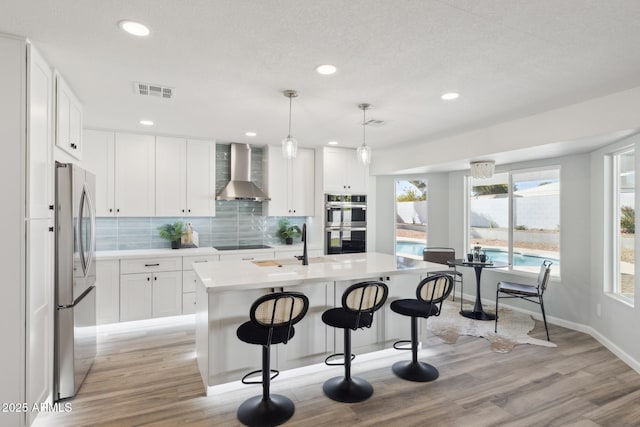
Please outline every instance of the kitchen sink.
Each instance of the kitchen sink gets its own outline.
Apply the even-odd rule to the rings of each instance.
[[[300,260],[294,257],[289,258],[273,260],[255,261],[251,261],[256,265],[260,267],[275,267],[293,265],[302,265]],[[331,262],[335,262],[332,258],[324,257],[309,257],[309,264],[315,264]]]

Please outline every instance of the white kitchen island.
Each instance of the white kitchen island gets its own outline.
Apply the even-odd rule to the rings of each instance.
[[[320,319],[326,309],[341,305],[342,292],[353,283],[365,280],[382,280],[389,286],[389,297],[385,308],[377,313],[372,327],[353,334],[353,353],[368,352],[390,347],[390,343],[401,337],[408,338],[410,324],[403,318],[392,313],[388,308],[389,302],[399,298],[415,298],[415,288],[426,272],[442,270],[442,265],[379,253],[364,253],[310,257],[308,266],[293,258],[264,261],[229,261],[213,263],[193,264],[197,279],[196,294],[196,347],[198,364],[205,388],[240,379],[244,374],[261,366],[261,352],[258,346],[246,344],[236,337],[236,328],[249,319],[249,310],[253,301],[265,293],[282,290],[302,292],[309,297],[310,307],[306,316],[296,327],[295,337],[287,344],[274,346],[272,350],[272,368],[281,370],[299,367],[321,362],[329,354],[342,351],[341,332],[328,327]]]

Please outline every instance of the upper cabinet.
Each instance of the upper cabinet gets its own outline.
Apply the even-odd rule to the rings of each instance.
[[[295,159],[284,159],[280,146],[268,146],[265,151],[267,159],[266,178],[267,187],[266,191],[271,200],[265,204],[267,216],[314,216],[315,185],[315,154],[313,149],[299,148]]]
[[[27,150],[28,160],[27,164],[28,170],[26,177],[28,182],[27,217],[44,219],[52,217],[53,211],[53,177],[52,154],[53,86],[53,76],[51,68],[31,44],[27,44],[28,70],[28,97],[27,101],[28,117],[28,141]]]
[[[215,143],[211,141],[205,141],[166,137],[156,137],[155,159],[155,215],[160,216],[215,216]]]
[[[89,130],[85,130],[85,155],[83,161],[84,167],[96,175],[96,216],[153,216],[155,212],[155,136]]]
[[[69,86],[64,80],[60,74],[55,72],[56,86],[56,138],[55,142],[57,146],[78,160],[82,159],[82,134],[83,110],[81,104]]]
[[[325,193],[346,194],[366,194],[368,190],[368,167],[358,162],[356,155],[356,150],[328,147],[323,148],[323,188]]]

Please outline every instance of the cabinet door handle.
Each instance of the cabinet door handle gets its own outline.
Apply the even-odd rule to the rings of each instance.
[[[55,231],[54,230],[54,227],[50,227],[47,229],[51,232]]]
[[[182,209],[181,212],[184,213],[185,211],[185,209]]]
[[[147,277],[147,281],[150,281],[150,277]]]
[[[255,258],[253,257],[250,257],[246,258],[242,258],[242,260],[252,260]]]
[[[157,276],[154,276],[154,281],[157,281]]]
[[[191,262],[193,263],[206,263],[209,261],[205,260],[197,260],[195,261]]]
[[[54,210],[54,205],[49,205],[49,210]]]
[[[109,210],[110,213],[114,211],[113,210],[111,207]]]
[[[190,209],[187,210],[189,214],[191,211]]]
[[[150,267],[157,266],[161,265],[159,263],[155,263],[153,264],[145,264],[145,267]]]
[[[117,211],[115,212],[118,212],[119,214],[120,210],[119,208],[115,210]]]

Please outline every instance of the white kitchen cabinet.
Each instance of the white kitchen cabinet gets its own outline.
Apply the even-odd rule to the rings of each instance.
[[[385,341],[388,347],[392,345],[395,341],[401,340],[410,339],[411,335],[410,317],[404,316],[393,312],[390,308],[390,304],[394,301],[400,299],[416,299],[416,290],[421,278],[419,274],[404,274],[398,275],[386,276],[380,279],[388,285],[389,289],[389,294],[385,306],[381,309],[379,314],[384,317],[384,327]],[[422,323],[419,318],[419,331],[421,330]]]
[[[269,146],[266,151],[267,160],[266,177],[266,190],[271,200],[266,203],[266,215],[271,216],[314,216],[315,184],[315,152],[311,149],[299,148],[295,159],[284,159],[280,147]]]
[[[152,274],[139,273],[137,274],[129,274],[121,275],[120,280],[120,321],[140,320],[152,317]]]
[[[182,314],[193,314],[196,310],[196,286],[197,280],[195,272],[193,270],[193,265],[195,264],[211,262],[218,262],[220,256],[216,255],[203,255],[199,256],[187,256],[183,257],[182,288],[183,293],[182,296]]]
[[[115,216],[115,181],[114,177],[115,167],[115,132],[101,131],[85,129],[83,134],[84,138],[83,145],[83,167],[94,174],[96,179],[95,202],[96,216],[100,217],[111,216]]]
[[[289,369],[300,366],[300,360],[305,360],[304,365],[323,362],[329,352],[333,352],[333,343],[334,331],[322,321],[322,314],[327,310],[333,307],[333,300],[334,282],[320,282],[300,285],[285,289],[285,291],[301,292],[309,298],[309,309],[303,320],[295,325],[295,337],[285,345],[277,345],[278,359],[278,369]]]
[[[82,134],[83,112],[82,105],[72,90],[60,74],[56,72],[56,145],[64,151],[79,160],[82,160]]]
[[[178,315],[182,313],[182,257],[163,257],[161,258],[137,258],[121,259],[120,264],[120,320],[124,321],[146,319],[146,318]]]
[[[155,202],[156,216],[215,216],[215,143],[208,141],[188,140],[180,138],[162,137],[156,137],[155,184],[156,191]]]
[[[323,150],[323,188],[325,193],[334,194],[366,194],[368,190],[368,167],[358,162],[356,155],[356,150],[330,147],[325,147]]]
[[[27,151],[28,161],[27,183],[28,181],[27,218],[53,218],[53,167],[52,159],[53,101],[54,87],[52,70],[46,62],[32,45],[27,45],[29,74],[28,85],[28,139]]]
[[[134,134],[115,133],[115,214],[119,216],[155,216],[155,136]]]
[[[182,311],[182,271],[169,272],[122,274],[120,278],[120,317],[121,321],[139,320],[148,318],[180,315]]]
[[[117,323],[120,319],[120,269],[118,260],[96,260],[96,318],[97,324]]]

